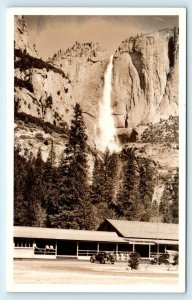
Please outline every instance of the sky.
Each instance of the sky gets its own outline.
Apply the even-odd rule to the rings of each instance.
[[[32,43],[35,43],[38,51],[41,57],[46,60],[48,57],[52,57],[54,53],[60,49],[64,50],[73,46],[76,41],[81,43],[93,41],[94,42],[98,42],[102,48],[107,50],[109,54],[113,54],[123,40],[135,35],[143,33],[147,33],[176,26],[178,26],[178,16],[100,16],[44,16],[34,15],[32,16],[25,16],[26,22]]]

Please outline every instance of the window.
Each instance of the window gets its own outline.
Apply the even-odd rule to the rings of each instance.
[[[14,240],[15,246],[16,247],[18,248],[19,247],[33,247],[33,241],[29,239],[23,239],[17,238]]]

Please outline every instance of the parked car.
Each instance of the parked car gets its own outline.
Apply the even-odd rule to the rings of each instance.
[[[175,256],[177,253],[177,251],[166,250],[165,253],[159,254],[159,256],[155,255],[151,260],[150,263],[153,264],[157,264],[158,262],[159,266],[161,264],[171,265],[170,264],[174,265],[175,263]]]
[[[94,255],[93,254],[90,258],[90,262],[93,263],[97,261],[103,264],[108,263],[114,264],[115,260],[113,253],[107,252],[98,252],[98,254]]]
[[[150,262],[153,266],[153,264],[157,264],[161,265],[159,264],[164,264],[168,265],[169,263],[169,255],[165,253],[166,254],[162,253],[164,254],[155,255],[150,261]]]

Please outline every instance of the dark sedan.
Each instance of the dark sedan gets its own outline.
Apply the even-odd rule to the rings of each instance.
[[[103,264],[108,263],[114,264],[115,260],[114,255],[112,253],[106,252],[98,252],[98,254],[94,255],[91,256],[90,261],[92,263],[96,262],[97,261]]]

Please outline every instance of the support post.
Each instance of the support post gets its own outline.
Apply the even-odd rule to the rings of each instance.
[[[151,252],[151,245],[149,243],[149,258],[150,260]]]
[[[55,255],[57,258],[57,241],[55,244]]]
[[[133,252],[135,252],[135,244],[133,242]]]
[[[159,264],[159,241],[158,239],[157,248],[157,264]]]
[[[99,243],[97,243],[97,254],[99,251]]]
[[[116,245],[116,255],[118,252],[118,242]]]
[[[78,258],[79,250],[79,242],[77,242],[77,256]]]

